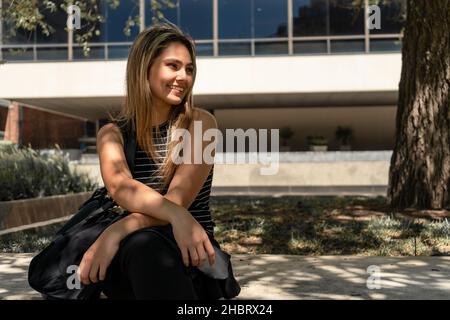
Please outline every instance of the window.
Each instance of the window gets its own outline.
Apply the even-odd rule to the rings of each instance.
[[[185,31],[191,35],[195,40],[208,40],[213,38],[213,5],[212,0],[180,0],[180,22],[179,26]]]
[[[329,0],[330,35],[355,35],[364,34],[364,1],[357,2],[353,0]]]
[[[139,15],[139,0],[130,0],[124,1],[122,0],[117,8],[113,9],[109,6],[105,9],[107,14],[106,19],[106,23],[102,24],[104,28],[100,31],[105,34],[105,38],[109,42],[132,42],[139,32],[139,22],[130,28],[130,34],[128,37],[124,32],[124,28],[129,17],[133,18],[137,15]]]
[[[43,33],[39,25],[36,30],[36,43],[52,43],[67,44],[68,39],[68,35],[66,30],[67,26],[67,20],[68,14],[58,7],[65,1],[60,0],[54,1],[58,9],[54,12],[50,12],[49,9],[44,9],[40,11],[43,15],[46,23],[50,25],[54,30],[48,36]]]
[[[302,36],[324,36],[328,34],[327,4],[327,0],[293,0],[293,33],[294,37]]]
[[[401,32],[405,21],[404,21],[406,13],[406,0],[392,0],[388,2],[381,1],[377,4],[380,8],[380,19],[381,29],[376,29],[370,30],[370,34],[397,34]]]
[[[145,23],[147,27],[153,25],[153,18],[154,16],[156,21],[168,21],[174,24],[178,25],[180,24],[179,19],[179,12],[180,14],[179,5],[179,0],[170,0],[170,5],[159,1],[160,8],[152,8],[148,0],[145,3]],[[162,17],[158,17],[158,15],[162,15]]]
[[[218,19],[219,39],[237,39],[250,38],[252,37],[251,28],[251,14],[252,0],[219,0]]]
[[[213,56],[213,44],[211,43],[196,43],[195,45],[196,51],[196,55],[197,57],[202,56]]]
[[[254,37],[258,38],[283,37],[287,37],[287,0],[252,0],[253,9],[252,9],[254,22]]]
[[[288,54],[288,45],[287,41],[282,41],[270,42],[266,41],[268,42],[256,42],[255,45],[255,55],[273,55]]]
[[[68,51],[67,47],[38,47],[37,50],[37,60],[67,60],[68,56]]]
[[[330,47],[331,53],[343,53],[360,52],[364,52],[365,50],[365,43],[363,39],[359,40],[332,40],[331,43]]]
[[[386,52],[397,52],[401,51],[402,47],[402,43],[401,40],[397,39],[371,39],[370,42],[370,51],[375,52],[381,51]]]
[[[219,43],[219,55],[223,56],[242,55],[247,55],[245,56],[251,55],[251,43],[249,42],[226,42],[222,43]]]
[[[33,49],[31,48],[3,48],[2,51],[2,56],[4,60],[9,61],[31,60],[33,60]]]
[[[90,48],[89,56],[85,57],[84,55],[82,46],[75,46],[74,44],[73,51],[73,59],[76,60],[101,60],[105,59],[105,51],[103,46],[97,46],[91,45]]]
[[[294,41],[293,47],[294,53],[295,54],[323,54],[327,53],[327,44],[326,40],[321,40],[323,41]]]

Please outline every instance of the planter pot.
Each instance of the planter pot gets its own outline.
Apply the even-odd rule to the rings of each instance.
[[[0,230],[4,230],[30,224],[69,216],[77,212],[80,205],[90,197],[93,192],[81,192],[83,193],[69,194],[38,198],[20,200],[6,201],[0,202]]]
[[[328,146],[326,145],[311,145],[309,146],[310,150],[311,151],[327,151]]]

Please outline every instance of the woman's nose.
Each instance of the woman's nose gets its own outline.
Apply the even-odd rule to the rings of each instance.
[[[187,75],[186,72],[186,70],[182,68],[181,67],[177,73],[177,79],[181,80],[185,80]]]

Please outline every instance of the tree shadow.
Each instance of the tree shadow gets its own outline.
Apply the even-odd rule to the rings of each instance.
[[[28,266],[34,254],[28,253],[23,253],[19,254],[0,254],[0,300],[37,300],[41,299],[41,295],[30,287],[28,283]]]
[[[241,294],[236,299],[281,299],[285,300],[296,299],[393,299],[450,299],[450,257],[372,257],[350,256],[327,256],[315,257],[280,255],[251,255],[235,254],[232,260],[236,277],[242,288]],[[379,268],[379,278],[373,277],[368,272],[368,266]],[[374,288],[378,283],[380,288]]]

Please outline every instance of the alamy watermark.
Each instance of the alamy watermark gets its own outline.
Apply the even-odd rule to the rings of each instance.
[[[366,18],[367,29],[372,30],[377,29],[377,30],[381,29],[381,10],[379,6],[377,5],[371,5],[367,7]]]
[[[367,269],[367,274],[368,272],[369,276],[366,281],[366,285],[368,289],[372,290],[375,289],[381,289],[381,269],[379,266],[375,265],[370,265]]]
[[[194,121],[193,137],[188,129],[175,129],[172,133],[171,140],[177,142],[170,159],[176,164],[214,164],[217,160],[222,161],[227,164],[244,164],[249,163],[266,165],[268,166],[259,168],[261,175],[274,175],[278,173],[279,165],[279,129],[270,129],[270,153],[268,150],[268,129],[258,129],[250,128],[245,131],[241,128],[235,129],[226,129],[225,132],[226,141],[225,145],[226,149],[224,154],[224,137],[221,131],[215,128],[210,128],[203,132],[202,125],[202,121]],[[213,155],[214,150],[226,158],[224,159],[217,159],[217,155]],[[248,141],[248,152],[246,152],[246,141]],[[203,147],[205,141],[207,143],[206,147]],[[236,149],[237,154],[233,153]]]
[[[81,11],[79,6],[75,5],[72,5],[68,6],[67,11],[68,16],[66,25],[67,25],[68,30],[71,31],[75,29],[81,29]]]
[[[66,281],[66,285],[69,290],[72,290],[77,289],[77,290],[81,289],[81,284],[80,277],[78,273],[79,266],[77,265],[69,265],[66,270],[66,273],[69,274],[69,275]]]

